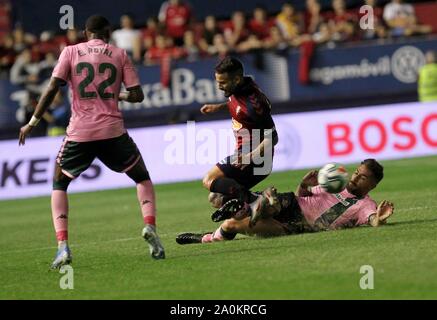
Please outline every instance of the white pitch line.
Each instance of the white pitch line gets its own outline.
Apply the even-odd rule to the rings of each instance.
[[[396,209],[395,207],[395,212],[398,211],[411,211],[427,209],[432,209],[437,208],[437,206],[421,206],[423,207],[418,207],[404,208]]]

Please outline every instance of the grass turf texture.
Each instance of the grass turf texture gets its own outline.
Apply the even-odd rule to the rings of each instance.
[[[437,157],[422,158],[381,162],[385,167],[385,178],[371,195],[377,202],[386,199],[395,202],[395,214],[388,225],[380,228],[362,227],[346,230],[263,239],[238,236],[236,241],[199,245],[180,246],[174,241],[177,233],[190,231],[199,232],[213,230],[218,226],[210,221],[211,208],[207,202],[207,191],[203,190],[200,182],[195,182],[156,186],[158,201],[158,229],[166,249],[167,260],[154,261],[150,258],[147,246],[141,238],[142,221],[134,188],[70,195],[70,242],[73,255],[74,279],[74,290],[61,290],[58,283],[63,274],[48,269],[56,250],[48,197],[0,202],[0,277],[0,299],[420,299],[437,299]],[[257,190],[273,184],[281,191],[293,190],[306,171],[274,173],[258,186]],[[374,269],[374,290],[361,290],[359,284],[362,275],[359,271],[361,265],[371,265]],[[355,166],[347,166],[350,173]]]

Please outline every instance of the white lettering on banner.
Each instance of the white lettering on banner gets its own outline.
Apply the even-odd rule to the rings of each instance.
[[[217,87],[214,80],[206,79],[196,79],[195,74],[190,69],[182,68],[178,68],[173,71],[171,77],[171,88],[165,88],[159,83],[146,84],[142,86],[145,97],[142,103],[137,103],[133,104],[124,102],[120,103],[120,110],[135,110],[145,108],[170,106],[187,105],[194,103],[203,104],[209,102],[217,102],[225,100],[223,94]]]
[[[413,83],[417,81],[418,70],[426,63],[425,55],[423,54],[421,50],[413,46],[403,46],[395,51],[392,57],[391,63],[393,75],[397,79],[401,82],[406,83]]]
[[[368,61],[368,59],[362,59],[359,64],[341,65],[329,66],[321,68],[313,68],[310,72],[310,79],[315,82],[320,82],[325,85],[330,85],[335,81],[359,78],[365,78],[392,75],[399,81],[403,83],[413,83],[417,81],[417,76],[419,68],[425,63],[425,56],[419,48],[412,46],[402,46],[394,52],[391,57],[387,55],[379,58],[377,62],[373,63]]]
[[[387,55],[378,59],[377,63],[371,63],[366,59],[362,59],[360,64],[346,65],[335,66],[331,67],[315,68],[311,69],[310,73],[310,77],[312,81],[316,82],[320,82],[326,85],[332,84],[334,81],[358,78],[365,78],[383,76],[391,74],[390,59]]]
[[[437,155],[437,103],[411,103],[347,109],[278,115],[274,116],[279,142],[274,151],[273,171],[309,168],[317,168],[329,162],[356,163],[366,158],[375,158],[381,160],[433,155]],[[212,157],[218,162],[232,153],[229,147],[233,138],[232,123],[228,120],[197,123],[178,125],[131,129],[129,133],[142,153],[154,183],[168,183],[201,179],[207,171],[211,169]],[[52,138],[35,138],[27,140],[25,146],[19,147],[16,140],[0,141],[0,199],[8,199],[47,195],[51,194],[54,159],[62,143],[62,139]],[[113,172],[97,161],[77,179],[73,181],[69,188],[69,192],[79,192],[127,187],[134,187],[134,183],[125,175]],[[228,138],[221,137],[220,132],[228,134]]]

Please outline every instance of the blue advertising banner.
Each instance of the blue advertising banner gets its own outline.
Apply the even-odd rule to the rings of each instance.
[[[161,70],[160,66],[139,67],[139,74],[145,96],[144,102],[135,104],[127,103],[121,103],[120,108],[126,112],[131,111],[174,106],[179,106],[189,108],[200,108],[204,103],[224,102],[225,98],[220,90],[217,88],[214,77],[214,68],[219,60],[216,58],[210,58],[192,62],[176,61],[172,62],[172,71],[168,87],[163,86],[161,82]],[[269,98],[273,101],[288,101],[290,97],[289,92],[289,85],[287,67],[287,59],[283,57],[279,57],[271,53],[264,53],[259,63],[256,56],[249,55],[240,57],[245,66],[245,71],[246,75],[252,76],[263,90],[268,93]]]
[[[333,49],[319,49],[315,52],[311,66],[309,86],[300,84],[298,78],[299,53],[292,53],[289,60],[289,71],[291,99],[297,101],[312,99],[316,96],[324,99],[350,97],[363,95],[398,94],[403,92],[416,90],[418,69],[425,64],[425,51],[437,48],[437,39],[423,40],[410,40],[382,45],[377,43],[371,46],[364,44],[347,47],[341,47]]]

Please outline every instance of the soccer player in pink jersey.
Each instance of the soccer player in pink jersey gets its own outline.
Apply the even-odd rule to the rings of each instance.
[[[68,243],[68,204],[67,189],[71,181],[76,178],[89,167],[96,157],[112,170],[125,173],[136,183],[137,194],[145,225],[141,235],[148,243],[152,259],[165,259],[164,249],[156,232],[155,216],[156,217],[154,188],[140,152],[124,127],[122,115],[118,108],[118,101],[141,102],[144,96],[137,73],[125,50],[108,44],[110,37],[110,25],[107,19],[101,16],[93,15],[87,19],[85,32],[88,41],[64,48],[50,80],[48,87],[42,95],[30,122],[20,129],[19,145],[24,145],[26,137],[38,123],[44,113],[61,87],[69,83],[73,95],[72,114],[65,138],[57,157],[51,198],[52,216],[58,242],[58,250],[52,265],[54,269],[73,262]],[[122,82],[128,92],[120,92]]]
[[[184,233],[177,236],[176,240],[179,244],[202,243],[225,240],[231,240],[239,233],[266,237],[287,235],[305,232],[313,232],[325,230],[331,230],[354,227],[367,224],[376,227],[384,224],[394,211],[394,204],[388,201],[383,201],[377,206],[368,194],[383,179],[383,168],[375,159],[366,159],[357,167],[345,189],[337,194],[332,194],[323,190],[317,183],[317,169],[306,174],[297,189],[296,194],[292,192],[276,194],[276,190],[271,187],[270,192],[277,200],[273,206],[266,204],[253,224],[250,224],[251,220],[247,215],[240,216],[236,215],[224,221],[216,231],[204,234]]]

